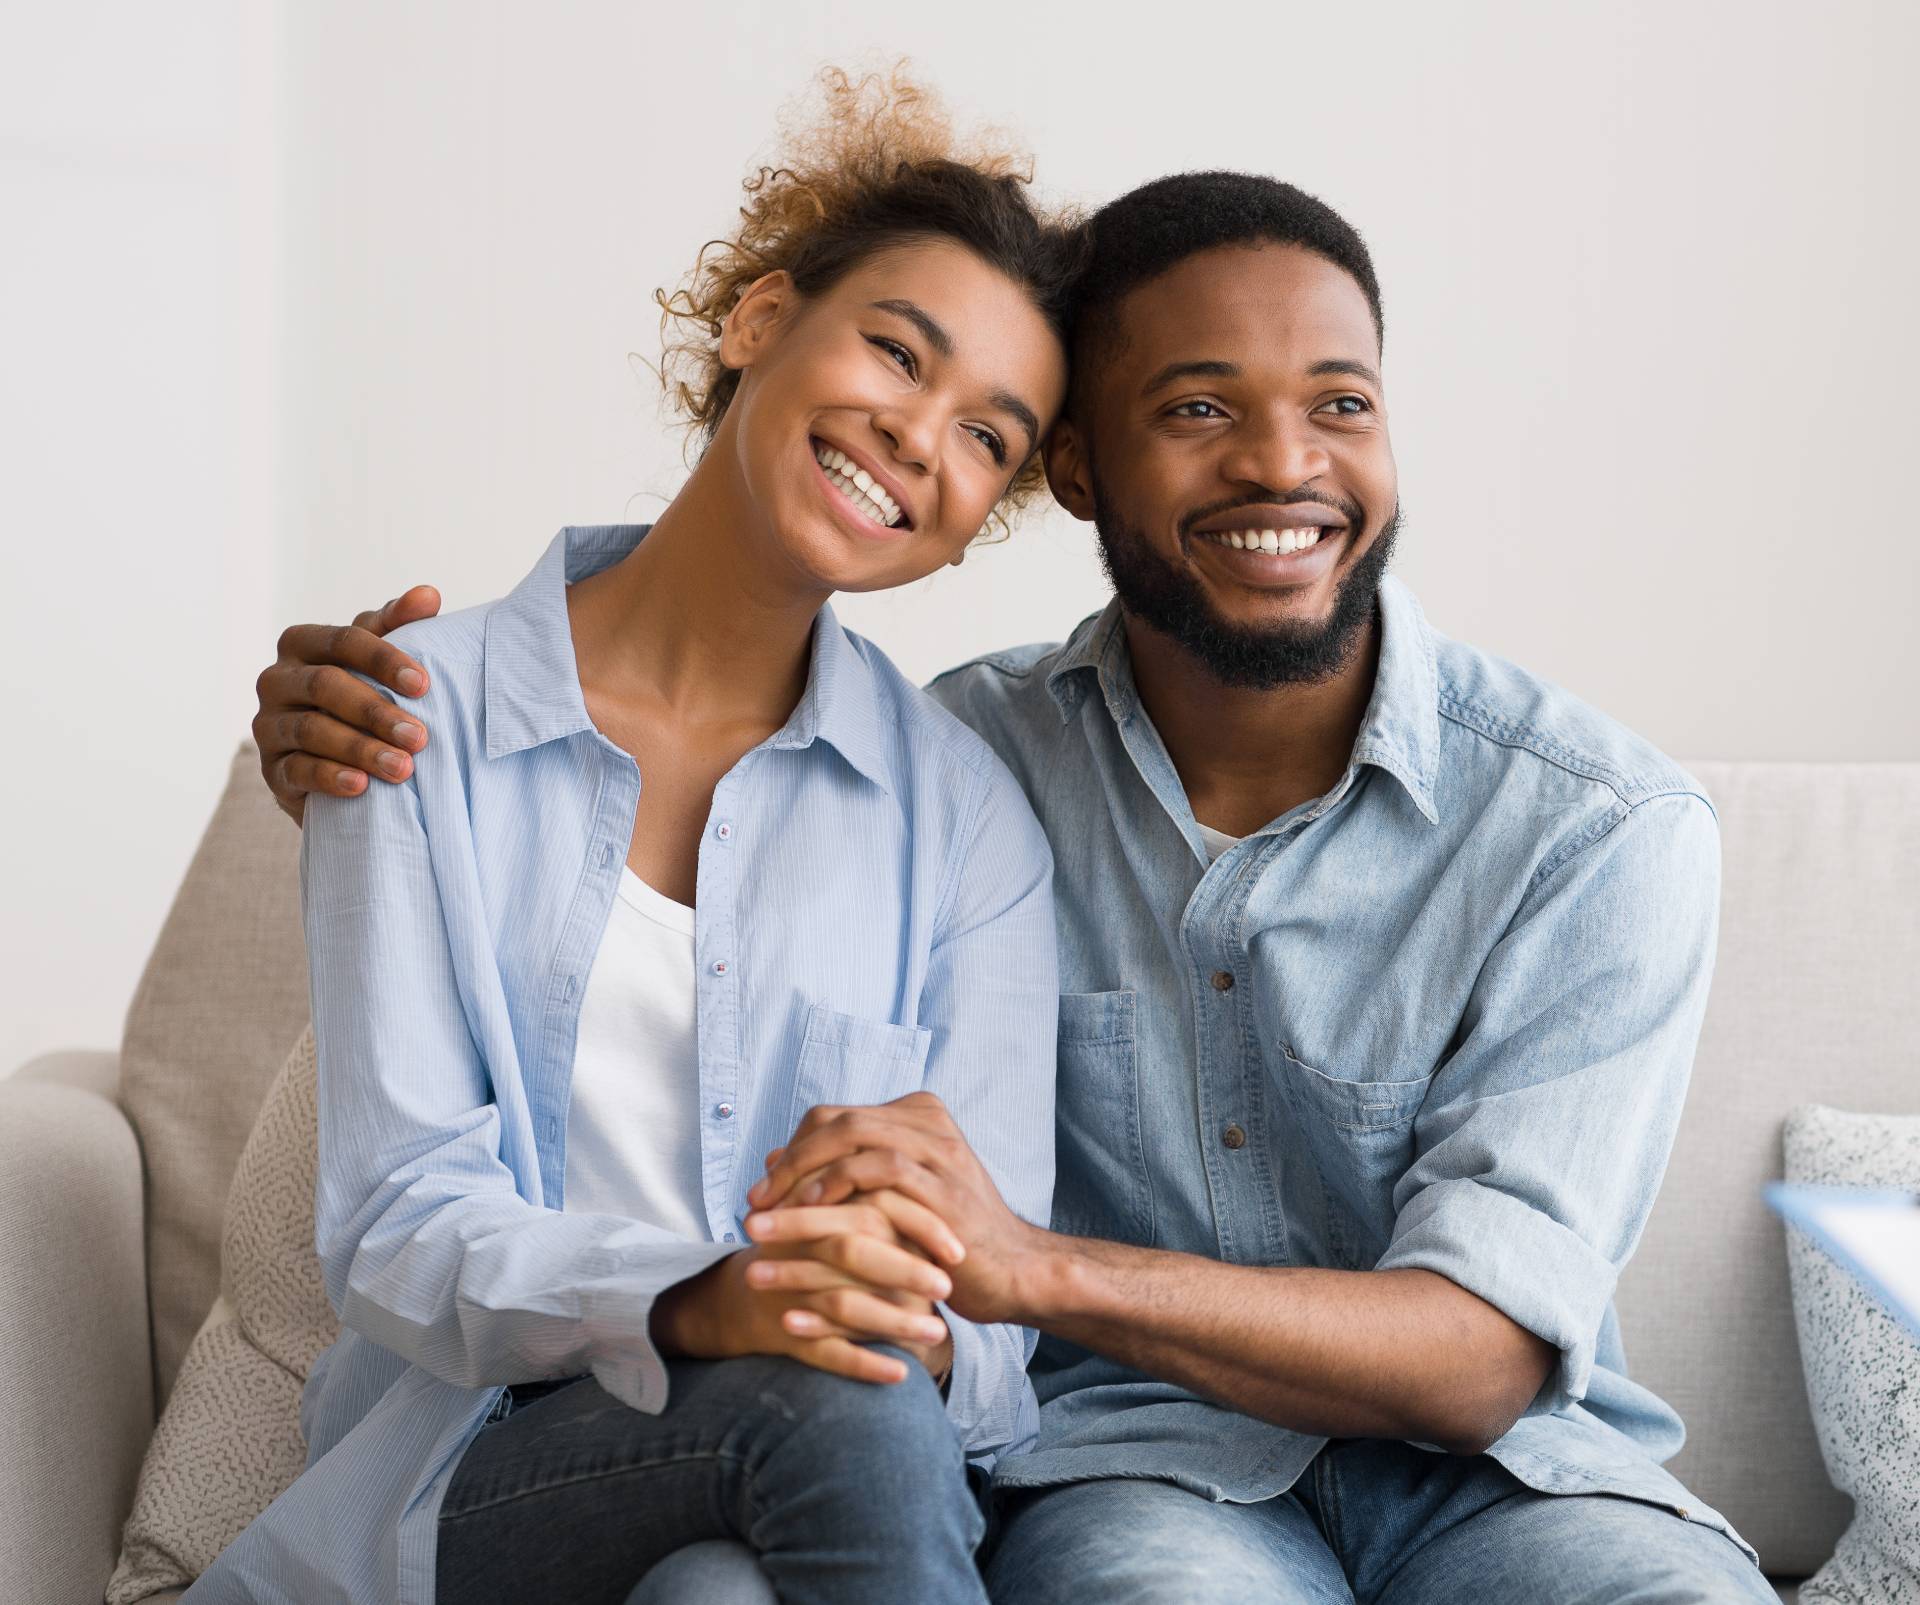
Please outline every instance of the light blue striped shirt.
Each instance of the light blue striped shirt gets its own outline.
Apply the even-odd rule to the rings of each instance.
[[[631,551],[644,527],[565,529],[521,586],[500,602],[406,627],[394,639],[428,668],[433,683],[419,705],[435,736],[410,783],[308,802],[301,877],[319,1061],[318,1251],[343,1334],[317,1363],[302,1402],[310,1465],[187,1594],[191,1601],[433,1601],[437,1512],[456,1460],[508,1383],[591,1372],[614,1396],[647,1413],[667,1405],[667,1372],[647,1333],[655,1295],[732,1251],[764,1156],[815,1103],[877,1103],[923,1087],[943,1097],[1017,1213],[1044,1225],[1052,1190],[1056,959],[1050,852],[1023,792],[984,743],[824,610],[814,631],[807,692],[782,730],[741,759],[717,786],[699,850],[696,946],[702,1179],[709,1241],[689,1242],[613,1214],[563,1213],[566,1116],[579,1006],[620,878],[643,780],[633,759],[594,730],[581,697],[564,587]],[[971,1459],[985,1466],[1032,1443],[1038,1416],[1024,1372],[1034,1336],[1023,1328],[972,1325],[945,1311],[955,1339],[948,1411]]]

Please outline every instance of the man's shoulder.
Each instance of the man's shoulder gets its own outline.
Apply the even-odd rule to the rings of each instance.
[[[1050,681],[1061,663],[1078,653],[1103,614],[1097,612],[1079,623],[1065,641],[1033,643],[987,652],[934,676],[925,689],[930,696],[1000,749],[1022,728],[1058,729],[1061,709]]]
[[[1502,657],[1435,633],[1437,704],[1443,735],[1462,747],[1460,769],[1507,784],[1529,785],[1569,800],[1580,797],[1610,812],[1623,812],[1655,797],[1687,793],[1708,801],[1699,782],[1652,742],[1562,687]]]

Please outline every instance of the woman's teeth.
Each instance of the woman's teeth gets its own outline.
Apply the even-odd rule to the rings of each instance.
[[[1276,531],[1271,529],[1217,532],[1207,532],[1200,537],[1239,550],[1258,551],[1268,554],[1284,555],[1308,549],[1318,543],[1324,531],[1320,526]]]
[[[886,527],[895,527],[901,521],[901,510],[881,486],[837,449],[814,441],[813,452],[827,478],[856,508],[872,520]]]

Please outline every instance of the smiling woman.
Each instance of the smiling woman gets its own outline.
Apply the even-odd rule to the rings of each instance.
[[[887,1190],[805,1216],[799,1239],[748,1246],[746,1191],[809,1107],[935,1093],[962,1125],[1015,1211],[1044,1222],[1051,1192],[1056,970],[1049,849],[1017,784],[984,743],[833,619],[830,594],[900,585],[958,559],[988,520],[1038,487],[1037,447],[1067,391],[1065,332],[1082,246],[1077,231],[1039,215],[1014,157],[962,150],[933,102],[908,81],[828,75],[825,115],[749,181],[740,223],[662,303],[670,343],[665,378],[703,442],[689,478],[652,527],[565,529],[513,595],[483,608],[388,628],[288,632],[255,723],[270,784],[305,824],[303,897],[315,1014],[320,1134],[315,1239],[342,1331],[307,1385],[308,1469],[221,1557],[194,1595],[212,1601],[300,1597],[415,1601],[619,1599],[676,1547],[705,1538],[749,1541],[783,1600],[982,1602],[971,1552],[981,1522],[964,1474],[1027,1442],[1038,1414],[1025,1376],[1031,1333],[946,1312],[948,1232],[925,1208]],[[367,691],[372,680],[410,698],[405,714]]]

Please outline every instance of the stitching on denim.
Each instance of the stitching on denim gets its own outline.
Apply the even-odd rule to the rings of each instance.
[[[699,1462],[722,1460],[745,1468],[749,1458],[723,1449],[649,1460],[605,1470],[578,1474],[484,1501],[451,1514],[442,1513],[438,1519],[442,1526],[527,1498],[614,1477],[663,1469]]]
[[[1679,770],[1669,763],[1664,773],[1628,775],[1588,753],[1577,752],[1528,725],[1523,725],[1449,691],[1439,693],[1438,711],[1452,722],[1500,745],[1525,750],[1579,777],[1606,785],[1628,806],[1648,799],[1656,786],[1665,790],[1690,790],[1679,783]]]

